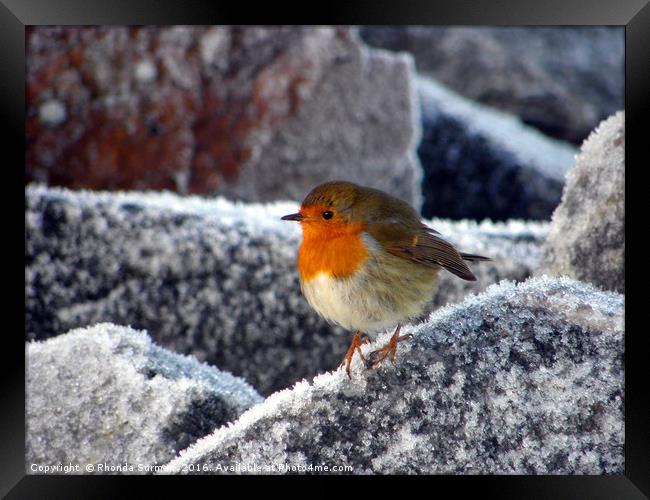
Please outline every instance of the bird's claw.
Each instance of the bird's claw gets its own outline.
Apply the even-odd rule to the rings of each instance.
[[[397,348],[398,343],[404,341],[412,339],[413,335],[412,334],[408,334],[401,336],[399,335],[400,327],[398,327],[395,332],[386,345],[370,353],[366,361],[366,368],[368,369],[378,365],[388,357],[393,364],[395,363]]]
[[[360,346],[368,342],[368,338],[362,338],[359,334],[359,332],[356,332],[350,345],[342,362],[338,368],[345,366],[346,372],[349,378],[351,378],[351,364],[354,353],[357,352],[365,364],[367,361],[361,350]]]

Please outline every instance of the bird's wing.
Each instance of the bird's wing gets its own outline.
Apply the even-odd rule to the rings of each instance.
[[[420,223],[415,227],[411,227],[395,222],[385,224],[375,224],[367,229],[369,234],[375,238],[381,244],[384,249],[393,255],[414,261],[433,268],[444,268],[461,278],[473,282],[477,279],[463,260],[463,256],[448,242],[441,238],[436,231]]]

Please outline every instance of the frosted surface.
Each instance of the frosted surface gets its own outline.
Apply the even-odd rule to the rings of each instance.
[[[262,400],[253,388],[240,379],[198,362],[194,359],[169,352],[152,343],[146,333],[104,322],[85,329],[78,329],[43,342],[26,343],[26,415],[27,441],[26,465],[49,465],[73,463],[81,465],[104,463],[115,465],[127,462],[133,465],[149,466],[169,460],[174,454],[217,427],[235,418],[245,410]]]
[[[590,282],[602,288],[624,292],[625,286],[624,254],[625,250],[625,191],[625,116],[623,112],[618,112],[602,122],[584,142],[574,167],[568,171],[562,201],[554,213],[548,239],[544,246],[539,273],[570,276],[576,279]]]
[[[512,153],[522,165],[526,165],[530,168],[537,169],[546,176],[562,181],[566,172],[572,164],[576,150],[567,143],[549,138],[534,128],[524,125],[518,118],[474,102],[455,93],[434,80],[421,77],[418,81],[418,90],[422,96],[421,100],[425,115],[432,116],[438,113],[451,115],[463,121],[469,133],[482,136],[495,147]]]
[[[365,370],[359,361],[353,363],[353,380],[349,380],[343,370],[322,374],[309,383],[305,381],[275,394],[243,414],[237,421],[198,441],[169,464],[169,471],[194,472],[192,463],[218,473],[223,467],[268,466],[292,463],[295,467],[352,465],[352,473],[577,474],[624,473],[623,401],[623,296],[571,280],[541,277],[518,284],[506,282],[491,286],[482,294],[436,311],[425,324],[404,330],[414,335],[412,342],[400,344],[396,366],[389,363],[374,370]],[[363,348],[366,353],[387,340],[386,336]]]
[[[422,209],[423,215],[453,218],[507,220],[515,218],[530,220],[549,220],[561,197],[565,173],[573,163],[576,150],[572,145],[547,137],[514,117],[466,99],[433,80],[418,77],[417,85],[422,111],[423,134],[418,153],[424,169],[423,193],[425,199]]]

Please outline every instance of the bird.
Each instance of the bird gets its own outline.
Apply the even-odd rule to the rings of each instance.
[[[484,256],[461,252],[441,237],[440,233],[421,221],[419,213],[408,203],[383,191],[345,181],[329,181],[314,187],[303,200],[298,212],[280,217],[286,221],[299,221],[302,231],[302,240],[298,251],[297,266],[301,291],[311,307],[329,322],[355,333],[339,369],[344,366],[349,378],[353,355],[357,352],[368,369],[389,358],[394,364],[398,343],[411,339],[412,335],[400,335],[402,325],[421,317],[432,299],[438,283],[438,273],[444,269],[464,280],[475,281],[475,276],[464,261],[492,260]],[[360,347],[380,332],[394,329],[394,333],[386,344],[365,357]]]

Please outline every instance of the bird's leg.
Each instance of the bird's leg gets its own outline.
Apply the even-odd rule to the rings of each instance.
[[[368,356],[368,360],[366,363],[367,368],[376,366],[388,357],[390,357],[391,362],[395,362],[397,347],[398,343],[412,338],[411,334],[400,336],[401,325],[398,325],[394,333],[387,344],[381,348],[371,352]]]
[[[356,331],[351,343],[341,364],[339,367],[346,365],[346,371],[350,379],[351,377],[350,367],[352,360],[352,358],[356,350],[365,364],[366,360],[361,350],[360,346],[368,342],[368,338],[361,338],[359,331]]]

